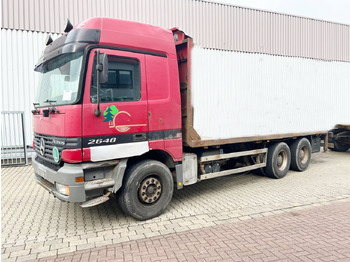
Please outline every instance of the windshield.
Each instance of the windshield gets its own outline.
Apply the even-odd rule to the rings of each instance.
[[[38,89],[35,102],[38,103],[38,106],[49,106],[50,102],[53,105],[60,105],[71,104],[75,102],[77,98],[77,94],[79,86],[79,79],[82,63],[82,58],[83,56],[81,52],[77,53],[70,53],[59,56],[49,61],[43,65],[41,69]]]

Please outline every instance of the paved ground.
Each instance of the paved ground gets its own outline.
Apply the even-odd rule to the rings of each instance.
[[[99,248],[95,248],[85,251],[79,251],[48,258],[40,259],[40,261],[169,261],[338,261],[350,262],[350,202],[340,202],[320,207],[315,207],[300,211],[294,211],[276,215],[221,225],[207,227],[203,229],[190,230],[185,232],[171,234],[117,244]]]
[[[32,167],[3,168],[1,176],[1,205],[2,231],[1,235],[2,249],[2,261],[21,261],[55,256],[64,254],[63,258],[72,257],[78,251],[87,256],[96,254],[95,248],[101,248],[102,252],[107,252],[106,246],[114,253],[119,253],[121,248],[130,249],[136,242],[141,254],[148,241],[159,243],[166,239],[168,243],[173,243],[171,239],[185,238],[183,242],[190,246],[191,239],[196,243],[193,237],[203,232],[206,242],[214,234],[218,240],[223,236],[227,244],[222,248],[233,248],[229,234],[222,234],[214,232],[226,232],[230,228],[244,229],[250,223],[264,224],[269,221],[276,221],[291,218],[289,225],[295,223],[306,220],[308,216],[318,212],[320,218],[327,216],[322,213],[343,214],[344,207],[349,210],[350,192],[350,150],[346,153],[314,153],[310,168],[303,173],[291,172],[284,179],[276,180],[249,174],[242,176],[230,176],[202,182],[175,192],[172,203],[163,215],[149,221],[141,222],[125,216],[121,213],[113,199],[99,206],[83,210],[78,204],[64,203],[54,198],[34,182]],[[332,220],[325,220],[324,225],[329,227],[329,236],[333,238],[333,230],[341,231],[345,236],[349,236],[349,224],[344,223],[334,229]],[[278,241],[273,239],[283,233],[276,223],[276,231],[266,230],[266,241]],[[166,245],[160,248],[163,252],[152,255],[161,257],[168,249]],[[290,215],[297,212],[305,215],[296,216]],[[304,233],[317,238],[318,234]],[[331,253],[334,260],[338,260],[336,254]],[[336,224],[344,220],[335,218]],[[194,249],[188,249],[190,253],[196,254]],[[329,246],[320,245],[321,250]],[[173,245],[171,244],[171,251],[175,253]],[[347,256],[340,250],[339,255]],[[86,257],[77,258],[85,261]],[[310,227],[312,233],[316,228]],[[205,251],[208,256],[210,252]],[[248,219],[252,220],[240,222]]]

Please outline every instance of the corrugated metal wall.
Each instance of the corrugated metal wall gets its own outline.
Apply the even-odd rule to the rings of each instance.
[[[306,57],[330,60],[350,61],[350,26],[334,23],[258,10],[196,0],[70,0],[3,0],[2,28],[47,32],[62,32],[66,18],[70,18],[74,25],[88,18],[98,16],[110,17],[131,20],[162,26],[168,28],[179,27],[194,38],[195,43],[205,47],[241,51],[265,53],[291,56]]]
[[[309,132],[326,131],[332,129],[337,123],[350,123],[350,62],[326,61],[292,57],[288,57],[230,51],[211,50],[195,47],[192,52],[192,104],[194,112],[193,119],[193,126],[202,139],[223,139]]]
[[[33,67],[44,47],[44,40],[48,32],[57,33],[62,32],[66,18],[70,18],[73,24],[77,23],[94,16],[103,16],[137,21],[161,26],[166,28],[179,27],[194,38],[196,44],[211,48],[284,55],[350,62],[350,26],[258,10],[196,0],[47,0],[2,0],[1,36],[2,40],[2,57],[1,61],[2,71],[1,90],[2,110],[13,110],[25,112],[26,133],[27,141],[31,141],[32,134],[30,113],[34,99],[37,80],[37,75],[33,72]]]
[[[2,111],[24,111],[24,117],[26,128],[26,135],[27,145],[32,145],[32,129],[31,110],[34,108],[32,104],[35,100],[35,93],[39,75],[34,72],[34,67],[41,53],[45,46],[45,39],[48,33],[43,33],[2,29],[1,32],[2,45],[1,52],[1,68],[2,72],[1,85],[1,93]],[[58,37],[57,33],[53,38]]]

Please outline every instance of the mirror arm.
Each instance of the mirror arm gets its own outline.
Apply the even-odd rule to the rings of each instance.
[[[97,109],[95,109],[95,113],[94,111],[96,117],[99,117],[101,113],[100,108],[100,75],[101,68],[100,67],[100,51],[99,49],[95,51],[97,60],[96,63],[97,83]]]
[[[33,105],[35,109],[31,111],[33,115],[35,114],[39,114],[40,112],[36,106],[41,105],[38,103],[34,102]]]

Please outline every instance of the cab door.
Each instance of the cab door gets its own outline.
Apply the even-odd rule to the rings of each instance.
[[[96,117],[97,101],[96,64],[95,50],[91,51],[89,56],[84,89],[82,119],[83,117],[83,138],[84,160],[98,161],[123,158],[140,155],[149,150],[148,141],[148,112],[144,55],[142,54],[114,50],[100,49],[100,53],[107,53],[108,57],[108,82],[100,85],[100,115]]]

